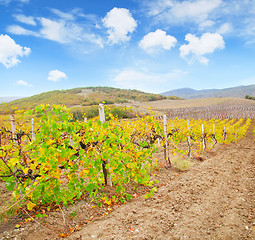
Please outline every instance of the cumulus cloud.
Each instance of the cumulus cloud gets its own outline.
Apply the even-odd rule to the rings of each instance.
[[[180,47],[180,56],[184,58],[191,54],[197,58],[201,63],[208,64],[209,60],[209,59],[203,56],[206,54],[212,53],[217,49],[222,49],[225,47],[225,43],[222,36],[220,34],[216,33],[212,34],[210,33],[206,33],[201,36],[201,38],[194,36],[196,35],[188,34],[185,36],[185,40],[189,42],[189,43]]]
[[[188,28],[192,27],[192,32],[198,31],[199,32],[216,32],[222,35],[229,34],[233,36],[242,38],[247,44],[255,44],[255,32],[254,28],[255,10],[255,0],[243,0],[245,1],[235,0],[230,1],[224,0],[147,0],[142,0],[142,8],[145,13],[150,19],[153,25],[160,25],[166,28],[175,25],[179,26],[182,25]]]
[[[14,66],[20,62],[22,62],[17,58],[20,57],[21,57],[29,55],[31,51],[31,49],[27,47],[23,47],[15,43],[15,41],[7,35],[0,34],[0,63],[1,63],[7,68],[13,67]]]
[[[23,80],[19,80],[15,83],[18,85],[27,86],[28,87],[32,87],[32,85],[27,82]]]
[[[17,14],[13,15],[16,20],[22,23],[23,23],[34,26],[36,25],[36,23],[33,17],[29,16],[26,16],[22,14]]]
[[[49,72],[48,76],[48,80],[55,82],[59,81],[63,79],[67,79],[67,77],[65,73],[58,70],[53,70]]]
[[[170,35],[167,35],[165,31],[158,29],[154,32],[151,32],[144,36],[144,38],[139,42],[139,46],[149,53],[153,53],[158,50],[162,49],[167,50],[169,50],[176,45],[177,41],[176,38]]]
[[[131,89],[138,89],[144,91],[152,92],[159,91],[157,92],[164,91],[166,84],[172,84],[177,81],[181,81],[180,80],[183,76],[187,74],[187,72],[184,72],[180,70],[174,70],[168,73],[156,73],[145,71],[139,71],[132,69],[124,69],[120,71],[112,78],[112,79],[116,87],[126,88]]]
[[[121,43],[124,42],[129,41],[131,37],[129,34],[133,33],[137,26],[137,23],[128,9],[122,8],[117,8],[115,7],[107,13],[106,17],[102,20],[105,27],[108,28],[107,33],[109,34],[108,39],[110,43],[115,44]]]

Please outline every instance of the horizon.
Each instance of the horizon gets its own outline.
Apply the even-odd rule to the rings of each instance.
[[[159,93],[145,92],[146,93],[158,94],[160,95],[167,92],[172,91],[186,89],[191,89],[196,91],[211,90],[223,90],[231,88],[242,87],[247,87],[255,85],[255,84],[252,84],[248,85],[243,85],[235,86],[227,88],[217,89],[218,88],[210,89],[201,89],[185,88],[180,88],[176,89],[168,90],[164,92]],[[0,96],[0,100],[2,98],[20,98],[18,99],[30,97],[44,93],[46,92],[41,92],[42,93],[38,93],[28,96]],[[110,87],[108,86],[91,86],[87,87],[77,87],[69,89],[57,89],[51,90],[48,92],[52,91],[64,91],[73,89],[78,88],[82,88],[105,87]],[[124,88],[120,88],[118,89],[127,90],[139,90],[137,89],[130,89]],[[138,91],[143,91],[141,90],[140,90]],[[115,88],[114,86],[113,88]],[[45,91],[47,92],[49,91]]]
[[[24,97],[32,96],[43,92],[93,86],[103,86],[127,89],[136,89],[146,92],[159,94],[168,91],[184,88],[191,88],[196,90],[215,89],[222,89],[255,84],[255,74],[252,60],[255,53],[255,32],[254,28],[255,20],[255,2],[249,0],[244,2],[236,0],[230,2],[226,0],[156,0],[128,0],[110,1],[96,0],[92,2],[78,0],[71,2],[64,0],[60,2],[28,0],[0,0],[0,79],[1,83],[0,96],[5,97],[19,96]]]

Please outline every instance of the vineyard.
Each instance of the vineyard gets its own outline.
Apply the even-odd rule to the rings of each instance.
[[[125,190],[127,185],[133,182],[152,188],[145,197],[151,197],[156,190],[153,186],[158,180],[152,180],[153,169],[161,167],[172,168],[171,158],[176,155],[181,159],[201,156],[204,151],[209,151],[219,144],[225,144],[234,143],[244,137],[251,123],[251,118],[227,119],[197,119],[161,118],[152,113],[148,116],[129,120],[123,120],[114,117],[109,109],[101,105],[100,119],[96,118],[84,122],[74,120],[68,108],[61,106],[41,105],[27,112],[17,111],[13,115],[0,116],[0,179],[5,182],[6,187],[12,194],[13,204],[9,207],[0,211],[3,215],[14,206],[25,206],[27,212],[45,206],[59,206],[71,204],[87,195],[100,206],[105,203],[119,203],[126,201],[134,197]],[[106,185],[113,188],[115,193],[110,199],[99,193]],[[164,151],[164,160],[158,159],[157,154]]]

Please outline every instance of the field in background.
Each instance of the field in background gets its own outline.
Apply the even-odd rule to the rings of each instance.
[[[148,113],[152,110],[158,115],[168,114],[171,118],[177,117],[186,118],[192,118],[193,114],[199,112],[201,116],[195,116],[195,118],[208,118],[204,116],[209,112],[213,115],[209,118],[218,117],[214,115],[226,114],[221,118],[225,118],[227,117],[231,118],[248,117],[255,118],[255,102],[250,100],[237,98],[206,98],[204,99],[176,100],[164,100],[149,102],[141,102],[133,101],[129,103],[118,104],[117,106],[134,107],[135,111]]]

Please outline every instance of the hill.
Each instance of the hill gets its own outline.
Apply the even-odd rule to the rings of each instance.
[[[173,95],[178,97],[187,99],[204,98],[213,98],[217,97],[218,98],[227,97],[240,98],[244,98],[245,96],[246,95],[255,96],[255,84],[253,85],[245,86],[241,86],[229,88],[221,89],[214,89],[196,90],[189,88],[176,89],[176,90],[169,91],[162,93],[161,94],[167,97]]]
[[[72,108],[77,107],[84,107],[96,105],[104,101],[107,104],[121,103],[125,103],[134,100],[144,102],[166,99],[166,97],[162,95],[142,92],[143,91],[122,89],[109,87],[87,87],[85,88],[77,88],[66,90],[58,90],[46,92],[29,97],[25,98],[18,99],[7,103],[0,104],[0,114],[6,114],[11,112],[12,108],[23,109],[30,109],[40,104],[56,104],[65,105]]]

